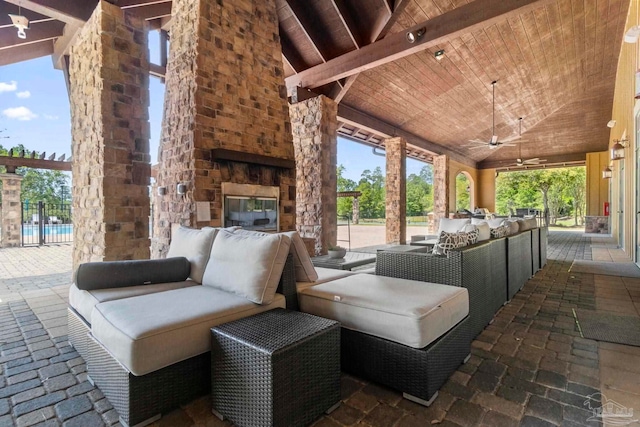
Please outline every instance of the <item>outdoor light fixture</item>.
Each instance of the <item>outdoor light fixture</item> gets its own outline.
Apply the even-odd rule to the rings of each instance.
[[[602,172],[602,178],[605,179],[611,179],[612,177],[612,170],[608,165]]]
[[[607,123],[607,127],[609,128],[613,128],[616,124],[617,123],[616,120],[611,120]]]
[[[414,31],[410,31],[406,33],[406,38],[409,43],[413,43],[424,35],[426,31],[426,30],[425,26],[421,28]]]
[[[445,51],[443,50],[445,49],[443,49],[436,51],[434,54],[435,59],[439,61],[441,61],[444,56]]]
[[[178,183],[177,186],[176,190],[178,195],[182,195],[186,194],[187,190],[187,185],[183,183]]]
[[[20,39],[26,39],[25,29],[29,29],[29,20],[25,16],[9,14],[9,16],[12,22],[13,26],[17,28],[18,30],[17,34]],[[20,8],[19,11],[20,14]]]
[[[166,187],[162,186],[157,188],[157,194],[158,196],[162,196],[166,195],[167,191]]]
[[[617,160],[624,159],[624,151],[625,147],[628,142],[628,140],[627,139],[617,140],[618,139],[614,140],[614,144],[610,151],[611,153],[611,160]]]

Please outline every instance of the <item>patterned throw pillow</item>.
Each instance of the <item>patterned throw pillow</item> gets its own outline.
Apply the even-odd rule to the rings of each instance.
[[[449,251],[460,247],[464,246],[464,238],[461,233],[450,233],[443,230],[440,234],[438,241],[434,246],[433,250],[433,254],[440,255],[448,255]]]
[[[503,225],[498,227],[492,228],[490,230],[491,238],[499,238],[506,237],[509,233],[509,226],[507,225]]]
[[[479,231],[476,225],[468,224],[458,233],[462,235],[464,242],[464,246],[475,244],[478,240],[479,235]]]

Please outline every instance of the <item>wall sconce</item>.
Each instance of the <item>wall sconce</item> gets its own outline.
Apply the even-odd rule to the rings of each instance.
[[[182,195],[186,194],[187,190],[187,185],[183,183],[178,183],[177,186],[176,191],[178,195]]]
[[[612,170],[608,165],[602,172],[602,178],[605,179],[611,179],[612,177]]]
[[[413,43],[423,36],[426,32],[426,29],[427,28],[423,27],[414,31],[410,31],[406,33],[406,38],[409,43]]]
[[[165,196],[167,192],[167,191],[166,187],[162,186],[157,188],[157,195],[160,196]]]
[[[617,160],[624,159],[624,150],[628,141],[628,139],[616,140],[618,139],[614,140],[614,144],[610,151],[611,153],[611,160]]]

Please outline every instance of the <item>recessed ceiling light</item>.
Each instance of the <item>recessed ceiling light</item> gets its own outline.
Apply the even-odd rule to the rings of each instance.
[[[421,28],[414,31],[410,31],[406,33],[406,38],[409,43],[413,43],[424,35],[426,31],[426,30],[425,26]]]
[[[613,128],[616,124],[616,120],[611,120],[607,123],[607,127],[609,128]]]
[[[443,49],[436,51],[434,54],[435,59],[439,61],[443,58],[445,53],[444,49]]]

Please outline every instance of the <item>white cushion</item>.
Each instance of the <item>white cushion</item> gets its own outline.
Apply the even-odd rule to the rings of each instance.
[[[269,305],[258,305],[238,296],[206,286],[193,286],[187,288],[100,303],[94,308],[91,318],[93,336],[123,365],[135,375],[144,375],[162,368],[209,351],[211,344],[210,328],[220,324],[246,317],[275,308],[284,308],[286,304],[285,298],[279,293]]]
[[[209,260],[203,278],[203,285],[212,287],[236,294],[258,304],[267,304],[271,303],[278,286],[290,247],[290,238],[282,234],[250,233],[232,233],[222,230],[217,235],[213,243]]]
[[[472,223],[475,225],[479,232],[477,242],[489,240],[491,238],[490,231],[490,227],[488,223],[486,221],[482,220],[477,220],[479,221]]]
[[[467,218],[468,219],[459,219],[461,218],[456,219],[442,218],[439,223],[438,236],[440,236],[441,231],[445,231],[449,233],[454,233],[459,231],[466,225],[471,223],[471,219]]]
[[[318,278],[314,281],[296,281],[296,285],[298,292],[311,286],[313,286],[352,275],[361,273],[361,271],[355,272],[350,271],[346,270],[342,270],[327,268],[319,267],[315,269],[317,273]]]
[[[520,220],[504,220],[506,221],[502,225],[507,225],[509,228],[509,235],[517,234],[518,232],[523,231]]]
[[[318,275],[313,264],[302,239],[297,231],[281,233],[291,238],[290,252],[293,256],[294,260],[296,277],[296,281],[307,282],[312,282],[318,280]]]
[[[345,278],[332,281],[305,289],[299,295],[301,311],[340,321],[343,327],[389,340],[415,348],[423,348],[441,336],[466,317],[469,309],[468,293],[466,288],[364,274],[357,274]]]
[[[495,219],[490,219],[486,221],[489,224],[490,228],[496,228],[502,225],[504,220],[504,218],[493,218]]]
[[[202,283],[204,271],[208,261],[213,241],[218,230],[214,228],[208,227],[201,229],[196,229],[180,226],[172,230],[171,243],[167,254],[167,258],[174,257],[185,257],[191,262],[191,267],[190,278],[198,283]]]
[[[87,291],[78,289],[75,283],[70,286],[69,293],[69,305],[90,324],[91,314],[93,309],[98,303],[142,295],[200,285],[194,281],[188,280],[187,281],[125,287],[102,289]]]

